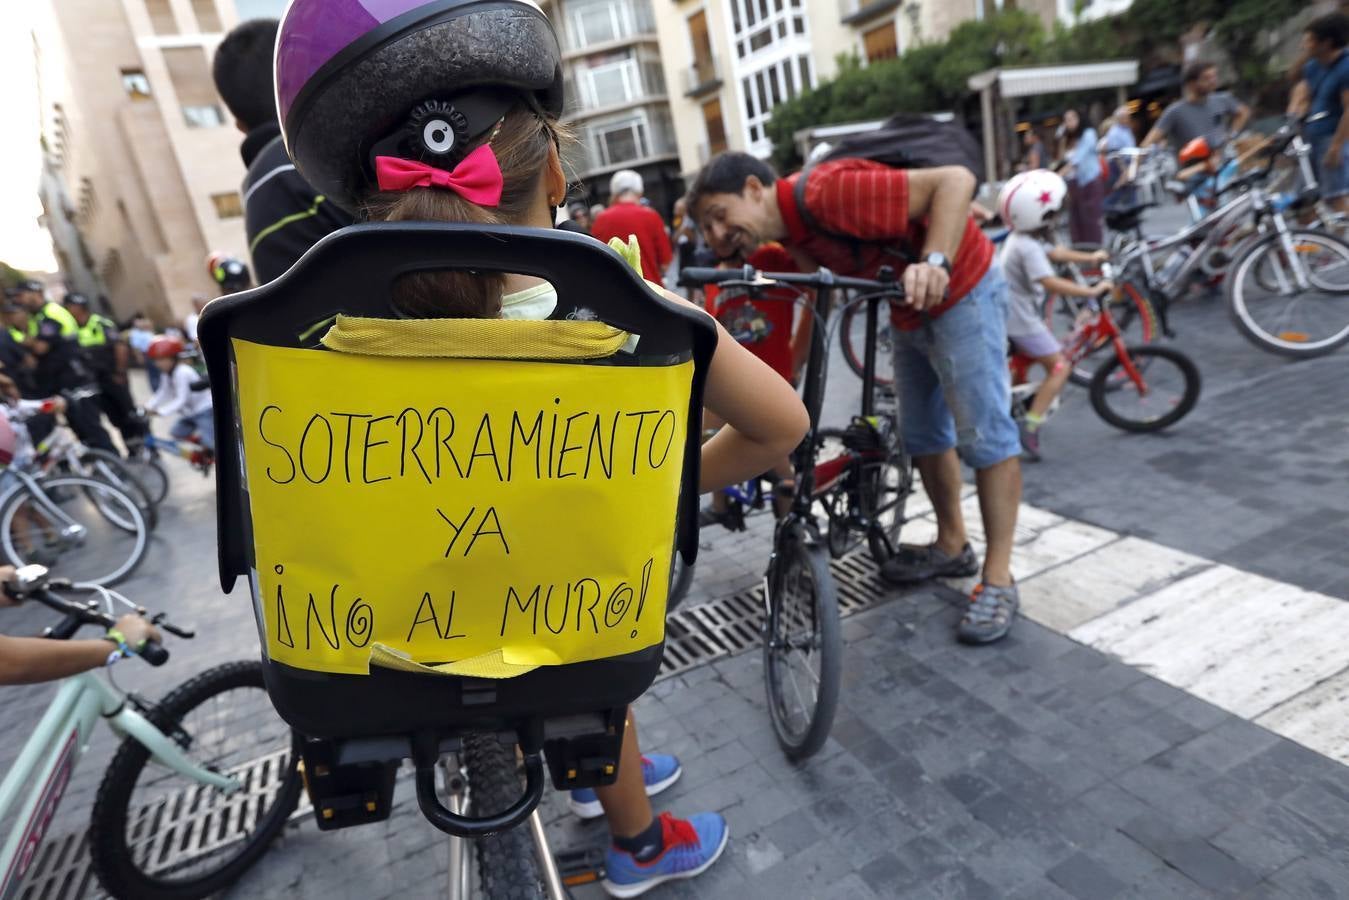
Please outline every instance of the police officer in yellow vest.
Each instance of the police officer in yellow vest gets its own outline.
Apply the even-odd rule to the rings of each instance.
[[[15,301],[30,312],[26,338],[30,339],[35,338],[43,321],[50,320],[59,324],[61,337],[71,339],[77,336],[79,329],[78,324],[70,312],[57,303],[46,299],[43,284],[34,280],[25,280],[16,286]]]
[[[141,436],[142,429],[129,388],[127,373],[131,360],[130,349],[122,339],[116,324],[109,318],[91,311],[88,298],[81,293],[73,292],[66,295],[64,312],[68,312],[77,326],[77,339],[83,359],[95,377],[100,392],[99,406],[126,441]]]

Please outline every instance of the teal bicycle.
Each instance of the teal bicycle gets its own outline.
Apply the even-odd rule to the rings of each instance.
[[[32,865],[75,767],[100,719],[124,737],[97,790],[88,837],[92,866],[107,893],[120,900],[186,900],[214,894],[240,877],[262,854],[296,809],[302,787],[298,740],[274,712],[265,690],[260,661],[225,663],[193,677],[156,702],[117,689],[110,668],[105,679],[91,671],[67,678],[0,786],[0,900],[16,897]],[[112,627],[117,604],[142,611],[111,589],[49,579],[43,566],[24,566],[6,590],[16,599],[40,603],[63,615],[60,622],[44,632],[50,639],[68,639],[84,626]],[[140,658],[156,667],[167,661],[168,651],[154,642],[141,649]],[[161,630],[186,639],[194,635],[156,615],[152,620]],[[84,603],[65,598],[54,591],[92,595]]]

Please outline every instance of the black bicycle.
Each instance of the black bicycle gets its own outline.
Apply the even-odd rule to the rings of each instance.
[[[890,424],[881,425],[874,406],[877,320],[880,301],[903,295],[892,272],[883,272],[881,280],[844,278],[823,269],[813,273],[761,273],[748,266],[741,269],[685,268],[680,277],[684,286],[718,285],[745,290],[753,298],[769,288],[786,286],[817,291],[812,313],[817,322],[828,322],[835,292],[846,288],[867,291],[849,304],[867,304],[862,415],[847,429],[822,429],[820,417],[827,374],[828,337],[816,328],[803,380],[803,399],[811,420],[811,432],[792,455],[795,481],[790,507],[777,523],[765,576],[764,664],[770,716],[777,737],[789,759],[802,759],[818,751],[828,736],[837,708],[843,652],[837,591],[829,565],[829,555],[848,551],[853,533],[867,536],[872,552],[886,559],[894,551],[903,522],[904,501],[911,487],[908,461]],[[825,514],[824,528],[817,510]]]

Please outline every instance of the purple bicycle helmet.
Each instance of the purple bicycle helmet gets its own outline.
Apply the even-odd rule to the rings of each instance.
[[[560,48],[552,24],[532,0],[293,0],[279,25],[275,61],[277,108],[286,147],[298,170],[313,187],[346,210],[356,213],[374,188],[372,154],[377,144],[383,154],[407,156],[449,168],[463,149],[522,99],[546,115],[560,116],[564,104]]]

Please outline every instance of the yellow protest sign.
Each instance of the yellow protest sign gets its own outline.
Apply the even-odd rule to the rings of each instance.
[[[269,658],[295,667],[331,673],[367,674],[372,654],[425,667],[486,656],[508,667],[562,664],[635,652],[661,641],[693,364],[621,366],[487,360],[385,358],[266,346],[234,339],[238,405],[254,546],[256,587]]]

